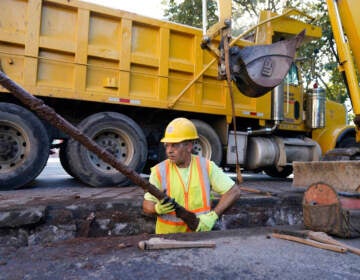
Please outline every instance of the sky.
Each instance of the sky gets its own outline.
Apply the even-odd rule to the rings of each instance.
[[[137,13],[142,15],[151,17],[161,19],[163,15],[163,7],[161,4],[162,0],[83,0],[81,1],[91,2],[96,4],[105,6]]]

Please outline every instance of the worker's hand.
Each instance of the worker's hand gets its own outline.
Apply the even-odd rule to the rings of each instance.
[[[204,231],[211,231],[211,230],[215,224],[219,217],[218,216],[215,211],[211,211],[210,213],[204,214],[198,216],[199,220],[199,224],[196,230],[197,232]]]
[[[166,214],[171,212],[175,210],[175,205],[173,200],[166,200],[164,199],[155,204],[155,210],[158,215]]]

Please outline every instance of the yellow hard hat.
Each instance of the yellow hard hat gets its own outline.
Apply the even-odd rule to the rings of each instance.
[[[199,139],[198,134],[195,125],[189,120],[185,118],[177,118],[170,122],[166,128],[164,137],[161,140],[161,142],[170,143],[178,143],[186,140],[190,140]]]

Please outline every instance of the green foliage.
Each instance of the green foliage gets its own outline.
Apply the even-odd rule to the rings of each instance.
[[[327,92],[327,97],[331,100],[336,101],[340,103],[344,103],[348,96],[347,89],[342,75],[338,69],[338,65],[336,47],[333,37],[331,26],[327,11],[327,6],[325,0],[313,1],[309,5],[308,13],[317,19],[316,24],[322,27],[322,39],[303,46],[300,51],[300,53],[309,59],[311,67],[303,67],[305,75],[306,81],[316,81],[320,86],[325,88]]]
[[[288,7],[295,7],[300,10],[304,10],[307,5],[305,4],[313,0],[292,0],[288,1],[268,0],[232,0],[233,10],[233,19],[235,19],[238,24],[237,27],[243,29],[244,27],[248,28],[251,24],[252,25],[256,24],[258,19],[259,13],[262,10],[269,10],[277,13],[281,12],[283,8]],[[251,20],[242,20],[242,18],[249,19]]]
[[[165,9],[165,13],[164,16],[170,21],[183,24],[188,25],[199,28],[203,27],[202,26],[202,0],[184,0],[179,3],[175,0],[170,0],[169,2],[168,9]],[[217,5],[215,0],[207,0],[207,9],[208,27],[218,22],[218,17],[216,14],[217,9]]]

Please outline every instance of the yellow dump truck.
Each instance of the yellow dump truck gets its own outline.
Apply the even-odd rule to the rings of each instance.
[[[245,170],[264,171],[271,176],[285,177],[291,174],[293,160],[308,161],[318,160],[321,154],[355,137],[354,128],[346,125],[346,112],[343,105],[325,100],[324,92],[316,89],[312,92],[304,92],[297,65],[293,64],[283,84],[258,97],[246,96],[233,85],[235,114],[237,122],[236,138],[232,124],[232,105],[226,81],[219,80],[217,63],[210,65],[213,55],[201,47],[203,37],[202,30],[74,0],[2,0],[0,12],[0,65],[3,72],[28,91],[38,97],[124,163],[138,172],[142,172],[146,164],[159,161],[165,156],[159,141],[168,122],[177,116],[186,117],[193,120],[201,137],[195,146],[195,152],[209,158],[224,167],[234,166],[238,161]],[[0,189],[18,188],[30,184],[44,168],[55,139],[62,140],[59,155],[62,166],[69,174],[91,186],[122,186],[128,184],[128,179],[77,143],[33,114],[9,94],[6,90],[2,88],[0,96]],[[306,29],[305,41],[320,38],[322,31],[295,12],[288,11],[282,15],[263,12],[252,35],[235,41],[239,48],[273,43],[293,36]],[[235,138],[239,148],[236,159]]]

